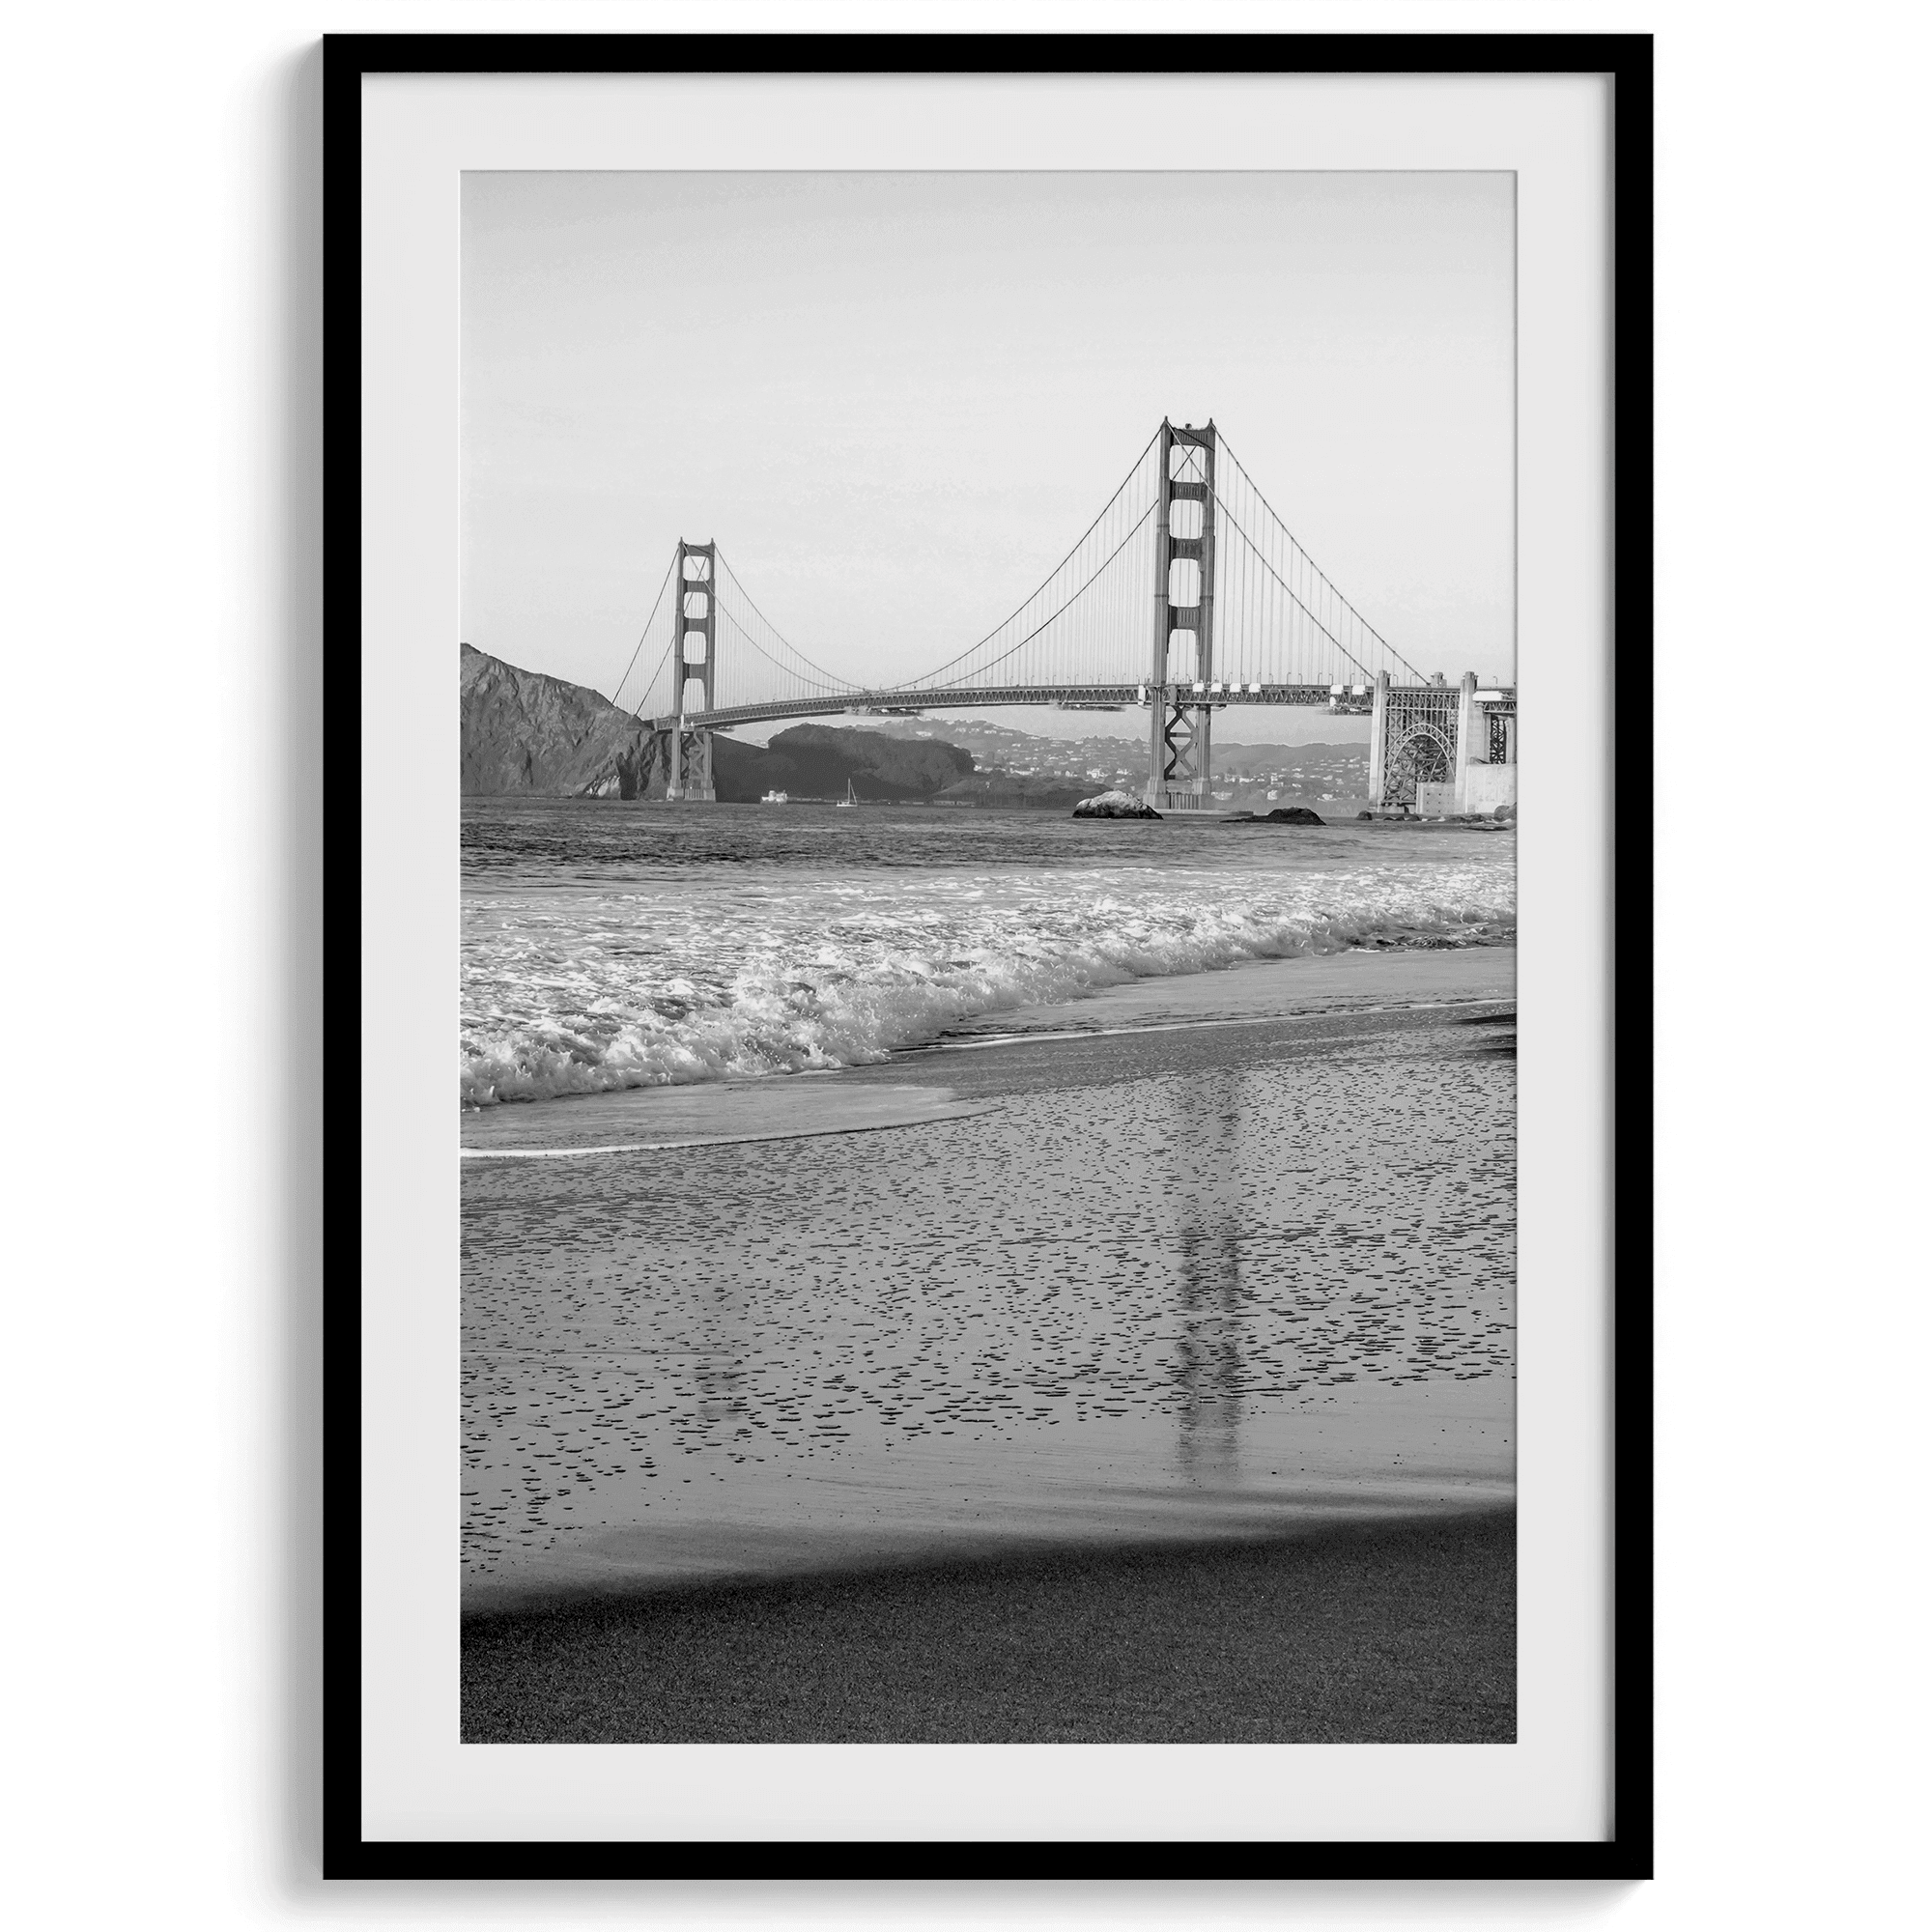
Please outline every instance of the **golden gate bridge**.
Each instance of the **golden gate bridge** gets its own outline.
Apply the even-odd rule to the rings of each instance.
[[[1211,810],[1212,716],[1232,707],[1295,705],[1371,716],[1371,799],[1377,804],[1468,809],[1479,800],[1514,803],[1516,691],[1425,676],[1343,595],[1288,529],[1212,422],[1201,428],[1163,421],[1098,516],[1053,571],[1000,625],[940,665],[891,686],[847,680],[792,642],[757,607],[716,542],[679,541],[614,699],[620,703],[639,665],[656,662],[630,707],[653,727],[653,787],[668,800],[713,800],[711,734],[751,723],[848,713],[912,715],[952,704],[1147,709],[1148,803],[1164,811]]]

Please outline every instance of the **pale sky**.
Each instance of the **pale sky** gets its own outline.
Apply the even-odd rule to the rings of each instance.
[[[480,650],[611,693],[628,661],[677,538],[716,541],[773,624],[831,670],[880,685],[921,672],[978,639],[1028,597],[1092,522],[1161,421],[1216,421],[1253,480],[1322,569],[1394,646],[1425,671],[1513,671],[1514,183],[1508,174],[468,174],[463,186],[464,637]],[[1278,714],[1260,710],[1219,729],[1248,741],[1282,735]],[[1064,728],[1012,709],[994,714],[1022,728]]]

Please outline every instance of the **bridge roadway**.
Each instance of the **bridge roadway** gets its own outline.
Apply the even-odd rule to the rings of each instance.
[[[716,708],[709,711],[653,717],[652,727],[659,731],[729,728],[742,724],[849,713],[916,715],[952,706],[1050,705],[1119,708],[1145,706],[1154,696],[1175,696],[1193,706],[1321,706],[1343,713],[1368,714],[1374,694],[1368,685],[1342,687],[1307,684],[1229,683],[1213,682],[1151,688],[1145,683],[863,690]]]

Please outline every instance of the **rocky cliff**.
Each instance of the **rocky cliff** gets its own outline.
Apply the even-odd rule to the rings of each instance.
[[[652,735],[647,726],[591,690],[508,665],[465,643],[461,648],[461,784],[464,794],[520,794],[637,797],[644,792],[652,759]]]

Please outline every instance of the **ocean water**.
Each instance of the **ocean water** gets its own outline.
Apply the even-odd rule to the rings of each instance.
[[[459,1097],[463,1108],[858,1066],[945,1039],[1005,1011],[1078,1002],[1139,980],[1196,975],[1253,961],[1372,951],[1501,946],[1515,937],[1515,838],[1510,832],[1343,823],[1321,829],[1193,821],[1094,823],[1056,813],[831,807],[648,809],[607,801],[490,801],[465,805]]]

